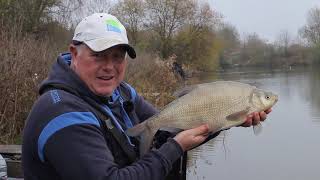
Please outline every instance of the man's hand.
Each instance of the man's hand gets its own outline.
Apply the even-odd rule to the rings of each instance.
[[[250,127],[250,126],[259,124],[259,123],[264,121],[267,117],[267,113],[268,114],[273,110],[271,109],[267,109],[269,110],[259,112],[255,112],[248,115],[246,121],[241,125],[239,126],[246,127]]]
[[[183,131],[177,134],[174,138],[182,148],[184,152],[185,151],[192,149],[192,148],[197,146],[200,144],[208,137],[209,133],[209,129],[208,125],[203,125],[196,128],[191,129]]]

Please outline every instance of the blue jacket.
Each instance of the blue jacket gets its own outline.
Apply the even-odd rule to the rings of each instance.
[[[157,112],[155,108],[138,95],[131,86],[123,82],[117,89],[112,96],[108,98],[96,96],[89,89],[69,67],[70,61],[70,54],[65,54],[58,57],[57,61],[53,66],[48,78],[40,85],[40,96],[34,105],[27,119],[23,136],[22,157],[25,180],[49,180],[53,179],[78,180],[88,180],[92,179],[107,180],[132,180],[151,179],[156,180],[164,179],[172,167],[172,165],[183,153],[181,148],[174,139],[170,139],[159,148],[151,150],[150,152],[133,162],[130,161],[119,144],[110,134],[103,125],[102,115],[110,119],[112,123],[121,133],[129,127],[145,120]],[[123,116],[123,108],[119,104],[124,103],[119,100],[119,92],[123,92],[130,95],[130,101],[134,107],[129,110],[125,109],[127,118]],[[99,106],[101,114],[97,112],[96,107],[88,102],[93,102]],[[128,141],[134,149],[134,139],[127,138]],[[126,121],[129,118],[131,122]]]

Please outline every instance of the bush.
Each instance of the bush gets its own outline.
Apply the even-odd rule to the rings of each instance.
[[[27,117],[32,105],[37,97],[39,83],[47,76],[49,68],[56,58],[59,51],[63,46],[53,43],[45,36],[40,39],[31,34],[22,34],[17,26],[10,31],[0,30],[0,40],[1,38],[0,47],[0,70],[1,74],[0,79],[0,87],[1,85],[0,94],[1,101],[0,108],[0,143],[14,143],[18,140],[24,126],[24,122]]]
[[[167,104],[175,98],[172,95],[175,90],[179,87],[180,83],[179,79],[175,75],[172,71],[169,64],[163,60],[158,57],[154,57],[150,55],[145,54],[133,60],[129,60],[129,64],[127,69],[126,80],[129,83],[146,99],[154,105],[159,108],[160,108]]]

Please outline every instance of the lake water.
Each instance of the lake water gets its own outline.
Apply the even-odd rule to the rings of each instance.
[[[240,180],[320,180],[320,69],[314,67],[312,68],[295,68],[286,71],[282,70],[273,70],[241,69],[215,74],[204,74],[199,77],[200,82],[209,82],[216,78],[223,80],[230,80],[251,83],[262,89],[269,90],[279,95],[279,100],[263,124],[263,129],[260,135],[255,136],[251,128],[236,127],[227,131],[211,142],[196,150],[197,154],[197,158],[190,161],[190,166],[187,172],[187,179],[191,180],[195,179]]]

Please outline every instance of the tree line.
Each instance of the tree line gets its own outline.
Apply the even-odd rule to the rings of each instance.
[[[241,40],[237,29],[232,25],[223,22],[223,16],[207,3],[194,0],[187,0],[183,1],[175,0],[124,0],[110,1],[96,0],[92,1],[74,0],[0,0],[0,19],[3,26],[11,27],[19,25],[21,31],[29,33],[45,35],[55,39],[70,40],[70,31],[81,19],[81,18],[94,12],[108,12],[117,16],[126,27],[130,42],[142,53],[153,53],[164,59],[173,55],[177,57],[177,61],[196,69],[207,71],[215,70],[219,68],[237,65],[248,66],[256,66],[260,65],[277,67],[284,65],[309,64],[315,62],[319,62],[319,55],[318,51],[319,41],[319,7],[311,8],[307,17],[307,24],[299,30],[300,41],[294,40],[286,30],[280,31],[278,36],[275,42],[271,43],[261,38],[255,33],[244,35]],[[60,33],[63,33],[62,39]]]
[[[199,71],[213,71],[229,67],[238,66],[265,66],[275,68],[286,68],[297,65],[308,65],[320,62],[319,44],[320,28],[320,7],[315,7],[309,10],[307,17],[307,23],[299,29],[298,37],[292,37],[287,30],[281,30],[276,38],[275,42],[270,42],[259,37],[257,33],[246,34],[241,39],[237,30],[233,25],[223,22],[223,16],[206,3],[201,3],[191,0],[184,1],[172,0],[119,0],[110,10],[110,12],[117,15],[120,19],[128,28],[129,38],[138,49],[144,52],[150,52],[155,53],[165,59],[173,55],[177,57],[177,61]]]

